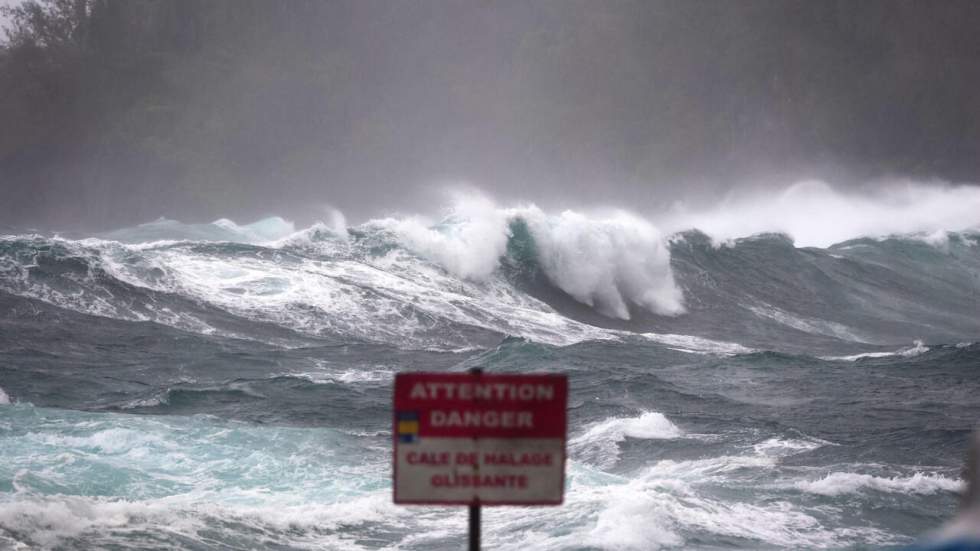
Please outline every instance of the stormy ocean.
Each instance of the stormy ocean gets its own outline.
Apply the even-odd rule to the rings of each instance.
[[[0,549],[461,549],[465,538],[465,510],[391,504],[391,392],[394,373],[408,371],[566,372],[571,383],[566,503],[561,507],[487,509],[483,514],[486,548],[506,550],[601,549],[884,549],[904,546],[951,517],[956,509],[967,440],[980,415],[980,232],[953,226],[929,233],[892,231],[863,228],[844,234],[835,223],[809,234],[711,231],[694,216],[687,228],[627,214],[545,211],[532,206],[501,208],[478,200],[459,205],[439,219],[397,215],[348,226],[341,217],[303,229],[275,216],[253,223],[186,224],[166,219],[98,235],[60,235],[9,228],[0,239]]]

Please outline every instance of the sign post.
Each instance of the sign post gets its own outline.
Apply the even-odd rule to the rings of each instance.
[[[481,531],[481,506],[477,503],[469,504],[469,524],[468,528],[469,538],[469,551],[480,551]]]
[[[484,374],[480,369],[465,373],[398,373],[395,379],[394,406],[394,502],[400,504],[469,505],[470,532],[469,545],[471,550],[479,550],[481,505],[560,505],[563,499],[568,385],[566,376],[555,374]]]

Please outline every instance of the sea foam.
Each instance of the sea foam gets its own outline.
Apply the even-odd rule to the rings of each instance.
[[[832,361],[856,361],[864,359],[892,357],[900,357],[911,358],[928,352],[930,348],[924,345],[923,341],[917,339],[911,347],[902,349],[895,351],[861,353],[852,355],[838,356],[825,356],[820,359]]]
[[[530,208],[518,213],[527,223],[539,249],[539,264],[552,282],[580,302],[596,307],[599,312],[611,317],[630,320],[629,303],[659,314],[676,315],[685,312],[682,292],[674,280],[667,244],[659,230],[647,221],[624,211],[618,211],[607,217],[591,218],[573,211],[566,211],[555,217],[546,216],[537,208]]]
[[[828,496],[835,496],[856,493],[865,489],[882,492],[912,494],[931,494],[939,492],[956,492],[961,490],[963,486],[962,481],[946,477],[938,474],[918,473],[905,477],[885,477],[846,472],[833,472],[821,479],[797,482],[794,486],[805,492]]]
[[[737,343],[720,341],[690,335],[652,333],[641,333],[640,336],[655,342],[666,345],[672,349],[684,352],[698,354],[709,354],[726,356],[752,353],[756,350]]]
[[[685,433],[660,412],[646,411],[635,417],[613,417],[591,425],[581,434],[572,438],[569,442],[569,448],[572,455],[603,467],[612,466],[618,460],[620,451],[618,445],[628,437],[640,439],[670,439],[682,437]]]
[[[72,240],[31,236],[3,238],[5,251],[0,260],[0,290],[84,313],[130,321],[150,321],[202,334],[281,341],[290,338],[350,338],[419,349],[448,350],[484,348],[506,336],[518,336],[542,343],[562,346],[589,340],[619,339],[630,333],[603,328],[591,313],[581,317],[566,311],[568,296],[607,317],[627,320],[644,311],[666,316],[680,316],[689,305],[710,308],[711,295],[684,297],[684,289],[700,292],[692,282],[676,280],[665,230],[698,227],[700,217],[663,218],[656,222],[624,211],[586,212],[575,211],[549,212],[535,206],[500,207],[489,199],[473,195],[458,197],[442,218],[411,216],[378,219],[350,228],[339,211],[328,211],[328,221],[295,233],[292,223],[276,216],[248,225],[223,219],[207,224],[183,224],[167,219],[103,235],[120,241],[97,239]],[[738,288],[736,296],[746,315],[804,332],[855,342],[877,342],[877,336],[857,323],[845,324],[761,301]],[[650,332],[644,337],[684,351],[726,355],[752,351],[738,344],[690,336]],[[950,188],[912,187],[903,200],[883,201],[900,214],[911,198],[921,195],[926,204],[954,205],[953,197],[971,205],[973,191]],[[838,193],[824,184],[800,184],[780,195],[787,208],[812,195],[832,197],[826,204],[836,204]],[[275,337],[253,336],[240,318],[280,327]],[[955,216],[949,220],[929,219],[936,225],[960,228],[968,226],[969,219]],[[663,327],[687,333],[686,320],[663,320]],[[722,228],[720,235],[742,235],[763,227]],[[712,285],[726,274],[702,273]],[[874,235],[902,228],[874,227]],[[644,316],[643,330],[650,331],[652,322]]]
[[[928,243],[942,243],[946,231],[964,231],[980,228],[980,189],[975,186],[950,186],[899,181],[890,186],[860,191],[841,191],[822,181],[809,180],[797,182],[782,188],[733,193],[714,204],[699,208],[680,205],[662,219],[663,227],[670,232],[697,228],[720,242],[762,233],[783,233],[792,237],[797,246],[825,247],[851,239],[895,235],[916,235]]]
[[[536,206],[501,209],[488,199],[478,196],[457,199],[447,215],[438,222],[420,217],[378,220],[367,224],[394,231],[408,248],[464,278],[485,280],[495,273],[507,251],[511,222],[520,221],[526,224],[534,241],[538,265],[551,282],[577,300],[610,317],[630,320],[630,304],[664,315],[676,315],[685,312],[682,292],[674,280],[666,241],[657,228],[640,217],[621,211],[605,216],[591,216],[568,210],[556,215],[547,214]]]

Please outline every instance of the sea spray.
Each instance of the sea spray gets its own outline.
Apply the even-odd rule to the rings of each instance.
[[[630,320],[630,304],[664,315],[678,315],[684,312],[683,293],[676,283],[670,263],[670,252],[663,237],[655,227],[639,217],[620,211],[607,218],[591,218],[573,211],[566,211],[555,217],[548,217],[536,208],[527,208],[519,214],[527,223],[540,251],[538,261],[549,278],[554,284],[580,302],[593,306],[606,316]]]
[[[462,278],[485,280],[498,270],[501,258],[506,255],[511,222],[518,221],[525,223],[535,243],[536,261],[550,281],[580,302],[594,307],[604,315],[630,320],[630,304],[661,314],[672,315],[683,313],[683,294],[674,281],[666,242],[654,226],[640,218],[625,212],[618,212],[608,217],[593,217],[567,210],[553,217],[535,206],[501,209],[484,197],[457,199],[448,216],[438,222],[416,217],[382,220],[373,224],[396,232],[409,249],[436,262]]]
[[[980,190],[975,186],[946,186],[910,182],[899,185],[854,191],[837,189],[824,181],[811,180],[793,183],[780,189],[760,192],[745,191],[730,194],[714,204],[700,207],[678,203],[672,212],[661,217],[663,227],[672,233],[696,228],[713,237],[717,243],[761,233],[786,233],[800,246],[827,247],[835,243],[862,237],[883,237],[893,235],[914,235],[930,243],[940,244],[946,240],[946,232],[960,232],[980,229]]]
[[[805,492],[828,496],[836,496],[844,494],[852,494],[864,490],[892,493],[923,494],[930,494],[942,492],[959,492],[964,486],[962,481],[951,478],[938,474],[917,472],[910,476],[877,476],[866,474],[846,472],[833,472],[820,479],[797,482],[794,486]]]

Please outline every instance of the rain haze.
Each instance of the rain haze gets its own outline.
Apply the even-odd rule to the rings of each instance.
[[[941,549],[980,549],[980,90],[980,2],[883,0],[0,0],[0,333],[0,549],[219,549],[455,551],[466,547],[469,517],[489,550],[512,551],[923,550],[937,537]]]
[[[822,180],[837,189],[880,187],[910,181],[967,184],[980,179],[980,104],[974,96],[980,81],[980,8],[973,2],[648,1],[436,2],[117,2],[54,2],[77,20],[43,38],[53,46],[34,57],[29,36],[10,34],[0,77],[0,151],[1,221],[12,226],[98,230],[167,218],[199,223],[223,217],[247,221],[274,214],[305,224],[322,217],[326,205],[342,210],[353,222],[383,214],[432,210],[444,188],[473,187],[505,204],[529,201],[547,208],[626,207],[644,214],[682,205],[704,205],[731,191],[784,188],[802,180]]]

